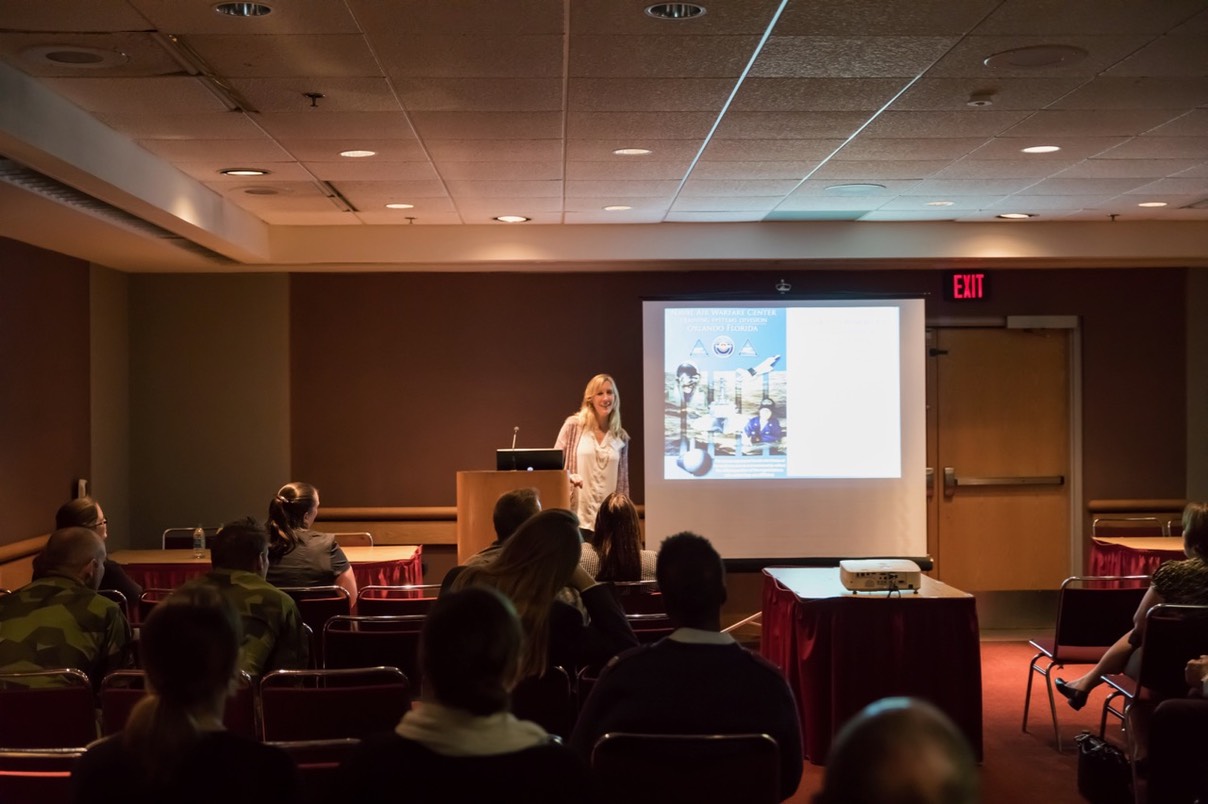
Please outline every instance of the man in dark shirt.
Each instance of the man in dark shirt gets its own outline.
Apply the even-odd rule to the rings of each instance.
[[[782,673],[769,662],[739,646],[728,634],[721,633],[720,612],[726,598],[724,567],[719,555],[704,537],[683,532],[664,541],[657,559],[657,577],[669,616],[679,628],[664,640],[625,652],[609,663],[586,701],[571,739],[571,747],[588,760],[594,744],[604,733],[617,731],[656,734],[766,733],[775,739],[780,750],[782,799],[793,795],[802,774],[802,744],[796,704]]]
[[[464,565],[455,566],[447,572],[441,583],[440,593],[445,593],[451,586],[453,581],[465,567],[492,563],[495,560],[507,539],[527,520],[542,510],[537,488],[521,488],[506,492],[499,497],[493,509],[493,524],[497,538],[492,544],[467,559]]]

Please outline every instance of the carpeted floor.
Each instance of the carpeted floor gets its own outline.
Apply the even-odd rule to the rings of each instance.
[[[1102,685],[1093,693],[1089,702],[1080,712],[1075,712],[1058,696],[1058,715],[1064,751],[1059,754],[1055,748],[1043,680],[1037,673],[1033,683],[1029,731],[1025,734],[1020,728],[1029,661],[1035,651],[1024,641],[991,641],[982,643],[984,761],[982,767],[982,803],[987,804],[1012,804],[1031,801],[1049,804],[1080,804],[1084,801],[1077,791],[1074,737],[1084,729],[1097,733],[1104,694]],[[807,764],[801,784],[791,803],[806,804],[821,786],[823,768]],[[1109,718],[1107,738],[1119,744],[1124,744],[1118,723]],[[1055,673],[1066,679],[1075,677],[1088,668],[1072,667]]]

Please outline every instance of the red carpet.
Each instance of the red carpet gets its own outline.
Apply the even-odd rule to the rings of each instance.
[[[1102,686],[1092,693],[1089,703],[1079,712],[1075,712],[1059,697],[1057,702],[1064,752],[1059,755],[1055,749],[1043,679],[1036,674],[1033,686],[1029,730],[1026,734],[1020,730],[1029,659],[1035,652],[1026,642],[982,642],[984,744],[985,755],[981,773],[983,804],[1011,804],[1030,801],[1052,804],[1079,804],[1084,801],[1077,792],[1074,736],[1084,729],[1097,733],[1104,694]],[[807,764],[801,785],[791,802],[806,804],[821,786],[823,769]],[[1119,744],[1124,743],[1117,721],[1109,719],[1107,738]],[[1065,678],[1077,677],[1089,667],[1073,666],[1057,673]]]

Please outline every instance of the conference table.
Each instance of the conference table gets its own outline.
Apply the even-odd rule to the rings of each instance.
[[[174,589],[193,577],[206,573],[211,569],[209,550],[204,550],[201,558],[195,558],[191,549],[156,550],[121,550],[111,553],[109,557],[121,564],[131,578],[145,588]],[[351,546],[342,548],[352,567],[358,586],[417,584],[423,583],[421,556],[422,545],[376,545],[372,546]]]
[[[802,725],[804,757],[814,764],[824,764],[835,732],[865,705],[887,696],[911,696],[926,699],[945,712],[967,737],[978,759],[982,758],[982,690],[978,619],[973,596],[925,576],[917,593],[849,592],[840,584],[838,568],[768,568],[764,570],[761,653],[782,669],[795,695]]]
[[[1182,536],[1161,536],[1135,537],[1094,537],[1092,541],[1089,569],[1091,575],[1151,575],[1161,563],[1171,560],[1181,560],[1186,558]]]

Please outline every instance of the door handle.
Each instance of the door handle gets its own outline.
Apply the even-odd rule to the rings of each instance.
[[[935,472],[933,467],[926,467],[926,495],[929,500],[934,496],[935,478]]]
[[[944,467],[944,491],[945,497],[952,497],[959,486],[971,487],[976,486],[1059,486],[1064,485],[1065,479],[1064,475],[1038,476],[974,477],[957,477],[955,467]]]

